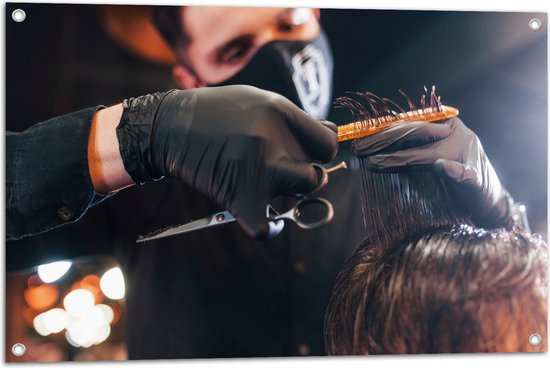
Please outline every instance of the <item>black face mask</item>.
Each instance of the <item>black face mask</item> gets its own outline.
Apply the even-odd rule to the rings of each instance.
[[[244,68],[232,77],[217,85],[221,86],[225,85],[244,84],[253,86],[278,93],[286,97],[314,117],[322,119],[326,118],[329,112],[331,102],[333,63],[332,53],[327,39],[322,31],[316,38],[306,41],[273,41],[262,46]]]

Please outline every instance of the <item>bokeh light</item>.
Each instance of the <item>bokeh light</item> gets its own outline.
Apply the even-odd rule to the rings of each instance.
[[[56,281],[62,277],[70,268],[73,262],[67,261],[57,261],[59,262],[54,262],[38,266],[37,272],[41,280],[46,283],[51,283]]]
[[[121,307],[118,303],[114,302],[115,303],[111,303],[107,304],[112,310],[114,314],[113,321],[112,319],[111,324],[115,324],[119,321],[122,312]]]
[[[51,333],[57,333],[61,331],[66,328],[69,319],[67,313],[64,309],[60,308],[55,308],[43,313],[42,321],[45,328]]]
[[[89,309],[91,309],[94,305],[95,299],[93,295],[89,290],[83,289],[78,289],[72,291],[66,295],[63,301],[63,304],[67,312],[72,315],[78,317],[87,314]]]
[[[37,311],[43,311],[53,306],[56,302],[59,296],[59,290],[53,285],[45,284],[41,284],[43,285],[29,287],[28,289],[24,291],[24,299],[28,306]]]
[[[99,304],[95,306],[95,307],[102,311],[103,315],[104,313],[105,320],[109,323],[113,322],[114,318],[114,313],[113,309],[109,306],[104,304]]]
[[[34,328],[39,335],[46,336],[66,330],[65,337],[70,344],[76,347],[87,348],[101,343],[107,339],[111,332],[111,325],[117,322],[120,317],[120,307],[116,301],[109,304],[99,304],[106,296],[112,299],[120,299],[124,297],[125,287],[122,273],[119,267],[114,267],[105,272],[101,278],[96,275],[91,274],[73,283],[71,290],[63,299],[63,308],[54,308],[37,315],[33,308],[37,304],[33,299],[48,299],[48,306],[56,302],[59,298],[59,291],[54,285],[44,284],[42,280],[35,276],[27,280],[28,287],[25,297],[30,307],[27,312],[27,318],[31,320]],[[55,293],[55,298],[50,296],[46,298],[42,296]],[[44,305],[39,305],[42,309]]]
[[[45,325],[44,320],[44,313],[42,313],[35,317],[33,321],[33,326],[37,333],[43,336],[47,336],[51,333],[47,328]]]
[[[75,318],[69,320],[66,336],[69,343],[75,346],[85,347],[86,348],[101,343],[107,339],[111,331],[109,323],[103,310],[104,309],[95,305],[93,308],[87,309],[87,313]]]
[[[85,289],[89,291],[94,295],[95,303],[97,304],[103,302],[104,296],[101,291],[100,286],[100,280],[98,276],[91,274],[93,275],[88,275],[82,279],[74,283],[71,289],[73,290],[80,289]]]
[[[125,292],[125,285],[123,275],[121,270],[118,266],[110,269],[104,273],[100,280],[100,286],[101,290],[108,298],[116,300],[124,298]]]

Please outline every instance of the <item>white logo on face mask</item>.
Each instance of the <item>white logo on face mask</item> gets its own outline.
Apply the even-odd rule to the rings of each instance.
[[[315,47],[310,44],[294,56],[291,61],[293,68],[293,73],[292,78],[305,111],[316,117],[326,116],[329,103],[330,94],[329,87],[329,77],[325,60],[322,53]]]

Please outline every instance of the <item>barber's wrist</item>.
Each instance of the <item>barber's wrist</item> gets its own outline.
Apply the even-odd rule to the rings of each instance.
[[[103,194],[113,192],[135,184],[124,168],[122,160],[120,156],[118,141],[116,135],[116,128],[120,120],[122,112],[122,106],[119,104],[104,109],[98,110],[95,114],[93,118],[88,141],[88,166],[90,175],[95,192]]]
[[[135,183],[139,184],[143,184],[149,181],[162,179],[163,175],[154,166],[152,161],[151,146],[151,137],[154,132],[155,126],[155,118],[162,99],[170,92],[156,93],[134,98],[125,99],[122,104],[123,109],[121,118],[116,130],[120,150],[120,154],[126,171]]]

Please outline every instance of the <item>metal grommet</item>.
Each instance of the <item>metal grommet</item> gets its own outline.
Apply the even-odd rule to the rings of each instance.
[[[13,345],[11,350],[13,354],[14,355],[19,357],[20,356],[24,355],[26,351],[26,348],[24,344],[20,343],[17,343]]]
[[[542,26],[542,23],[540,19],[536,18],[532,18],[529,22],[529,28],[534,31],[538,31]]]
[[[12,12],[12,19],[16,22],[22,22],[25,20],[26,16],[26,14],[24,10],[20,9],[17,9]]]
[[[542,342],[542,338],[539,334],[535,333],[531,335],[530,335],[529,339],[529,343],[533,346],[539,346]]]
[[[57,217],[64,221],[69,221],[73,219],[74,217],[74,211],[70,208],[66,206],[61,206],[57,211]]]

